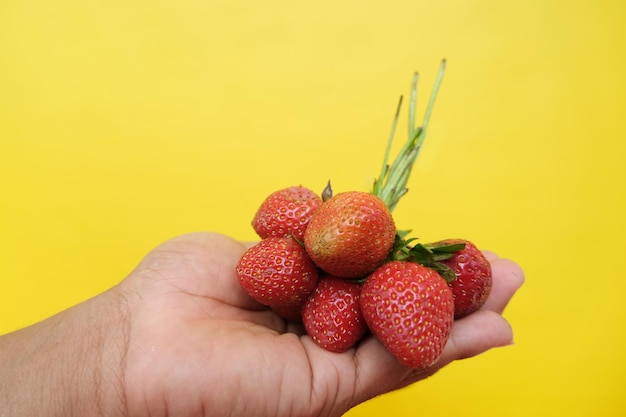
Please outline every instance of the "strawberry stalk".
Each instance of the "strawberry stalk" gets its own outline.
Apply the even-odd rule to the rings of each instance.
[[[393,211],[402,196],[408,192],[407,183],[413,166],[418,156],[424,141],[427,127],[434,105],[435,100],[445,71],[445,60],[442,60],[439,72],[429,100],[421,126],[415,127],[415,121],[417,94],[417,87],[419,75],[416,71],[413,76],[410,93],[409,110],[408,140],[398,154],[391,165],[389,165],[389,157],[398,121],[403,98],[401,95],[395,114],[386,148],[379,178],[374,181],[372,193],[383,200],[391,212]]]

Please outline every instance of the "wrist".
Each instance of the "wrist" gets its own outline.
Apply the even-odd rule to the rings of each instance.
[[[46,416],[80,417],[101,416],[125,416],[123,372],[128,335],[128,322],[124,300],[118,290],[114,288],[96,297],[31,326],[1,337],[0,344],[0,397],[1,404],[0,417],[41,415],[42,410],[46,410]]]

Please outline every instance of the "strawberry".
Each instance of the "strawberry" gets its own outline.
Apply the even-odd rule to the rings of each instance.
[[[296,323],[302,323],[302,310],[305,299],[303,302],[297,304],[287,305],[275,305],[271,307],[272,311],[282,318],[288,321]]]
[[[258,209],[252,221],[253,228],[262,239],[269,237],[280,237],[289,235],[293,235],[297,240],[302,241],[306,227],[312,214],[322,203],[321,197],[311,190],[302,186],[292,186],[272,193],[264,200]]]
[[[428,261],[434,253],[423,245],[417,245],[414,251],[403,238],[409,231],[397,231],[392,213],[402,196],[408,192],[407,183],[413,166],[422,147],[433,106],[443,75],[445,64],[443,60],[421,126],[415,126],[417,85],[418,75],[414,74],[410,96],[408,140],[393,161],[388,162],[402,101],[402,96],[395,114],[379,177],[375,179],[370,193],[355,191],[340,193],[333,197],[330,183],[320,199],[311,192],[295,187],[275,192],[266,199],[256,213],[252,223],[255,230],[263,240],[244,254],[237,266],[237,274],[243,288],[253,297],[290,321],[301,319],[305,328],[315,342],[326,349],[341,352],[353,346],[369,328],[402,364],[416,368],[429,366],[438,359],[449,336],[454,317],[454,304],[452,290],[444,280],[455,277],[451,268],[435,261],[441,276],[434,270],[417,263],[417,256],[424,252]],[[435,259],[451,258],[453,252],[461,248],[438,248],[447,253]],[[351,278],[357,278],[362,282],[361,293],[357,294],[358,284]],[[319,280],[318,275],[321,271],[329,275]],[[359,313],[367,326],[362,326]]]
[[[377,268],[365,281],[361,291],[360,304],[366,323],[371,331],[399,362],[408,367],[415,368],[422,368],[430,366],[438,360],[449,337],[454,319],[454,303],[451,289],[437,272],[418,263],[406,261],[390,261]]]
[[[313,291],[318,281],[318,270],[301,245],[291,236],[273,237],[262,240],[244,253],[236,265],[236,273],[242,287],[248,294],[261,303],[272,308],[276,313],[289,320],[293,320],[309,293]]]
[[[464,248],[452,254],[450,258],[438,261],[445,265],[453,271],[456,277],[448,283],[454,296],[455,310],[455,318],[458,319],[466,316],[478,310],[485,302],[491,291],[492,285],[492,280],[491,265],[480,250],[472,243],[463,239],[449,239],[427,245],[427,246],[436,252],[437,247],[446,246],[454,244],[465,244]]]
[[[361,285],[357,282],[331,276],[326,276],[321,279],[316,288],[309,296],[302,310],[302,318],[304,326],[309,336],[321,347],[332,352],[344,352],[356,344],[364,335],[367,331],[367,327],[360,309],[359,300]]]
[[[304,235],[304,244],[307,252],[317,266],[329,274],[344,278],[358,278],[366,275],[382,264],[393,247],[396,233],[395,224],[388,208],[381,199],[370,193],[358,191],[351,191],[337,194],[323,203],[313,214]]]

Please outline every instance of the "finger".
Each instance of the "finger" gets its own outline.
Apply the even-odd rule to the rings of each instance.
[[[433,366],[423,369],[412,370],[394,389],[398,389],[416,382],[433,374],[453,361],[472,357],[485,352],[493,348],[507,346],[513,344],[513,334],[512,329],[508,322],[497,313],[485,310],[476,312],[459,320],[455,321],[450,337],[441,356]]]
[[[248,249],[254,246],[258,243],[260,243],[257,241],[245,241],[240,243],[246,248],[244,249]]]
[[[444,363],[448,363],[454,360],[463,359],[475,356],[492,348],[506,346],[513,343],[513,332],[509,323],[500,315],[492,311],[482,310],[474,313],[460,320],[455,321],[450,337],[442,355],[440,361]]]
[[[242,288],[236,276],[235,270],[236,264],[247,248],[241,243],[229,237],[215,233],[191,233],[170,240],[160,245],[145,257],[135,272],[153,283],[157,281],[164,281],[170,286],[192,295],[211,298],[226,304],[246,309],[257,310],[266,309],[262,305],[249,296]]]
[[[499,256],[495,253],[491,251],[487,250],[483,250],[482,252],[486,259],[491,262],[492,261],[499,258]]]
[[[516,291],[521,287],[525,280],[524,273],[520,266],[511,260],[501,258],[497,258],[491,261],[493,281],[491,291],[485,303],[482,307],[483,310],[490,310],[500,314],[502,313]]]
[[[369,336],[360,343],[354,353],[353,359],[356,365],[355,374],[356,379],[355,383],[354,406],[369,399],[393,390],[410,375],[413,370],[406,367],[396,360],[390,352],[373,336]]]

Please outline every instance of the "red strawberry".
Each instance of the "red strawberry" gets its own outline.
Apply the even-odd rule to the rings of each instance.
[[[359,306],[359,297],[361,286],[358,282],[350,281],[335,277],[328,276],[322,278],[315,289],[309,296],[303,307],[302,314],[303,323],[307,332],[318,345],[327,350],[334,352],[344,352],[356,344],[368,330]]]
[[[465,244],[464,249],[454,253],[450,258],[438,261],[451,269],[457,277],[453,280],[449,284],[453,294],[455,305],[455,318],[458,319],[468,315],[479,309],[485,302],[491,291],[492,285],[492,278],[491,265],[480,250],[472,243],[463,239],[449,239],[427,245],[427,246],[434,250],[439,246],[457,244]]]
[[[273,306],[272,311],[282,318],[289,321],[296,323],[302,323],[302,309],[303,305],[306,300],[301,302],[303,303],[298,304],[282,306]]]
[[[308,254],[319,267],[329,274],[344,278],[356,278],[365,276],[381,265],[391,250],[394,244],[396,230],[394,221],[388,208],[380,198],[370,193],[357,191],[352,191],[338,194],[323,203],[313,214],[304,235],[304,244]]]
[[[302,241],[306,227],[312,214],[322,203],[321,197],[311,190],[305,187],[299,186],[293,186],[274,192],[267,197],[260,206],[255,215],[252,221],[253,228],[262,239],[269,237],[280,237],[289,235],[293,235],[297,240]]]
[[[236,267],[236,272],[242,287],[248,294],[261,303],[270,307],[287,319],[293,319],[292,313],[298,310],[308,295],[316,287],[318,280],[318,270],[306,253],[303,247],[291,236],[275,237],[264,239],[246,251],[239,261]]]
[[[360,300],[361,309],[370,330],[393,355],[400,363],[412,368],[421,368],[430,366],[438,360],[449,337],[453,323],[454,307],[452,292],[442,277],[433,270],[414,262],[402,261],[390,261],[381,266],[369,276],[363,285]]]

